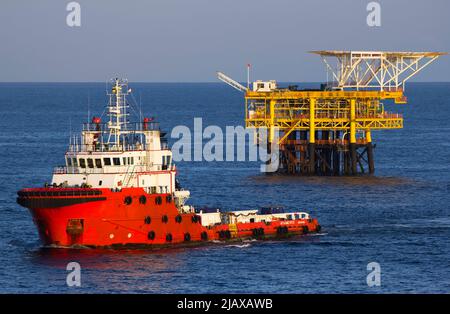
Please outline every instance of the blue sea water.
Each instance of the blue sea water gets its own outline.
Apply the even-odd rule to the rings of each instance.
[[[192,192],[190,203],[231,208],[256,208],[262,205],[275,204],[307,211],[318,218],[323,227],[322,234],[298,237],[287,241],[252,241],[238,245],[216,245],[186,249],[171,249],[155,251],[73,250],[43,249],[28,211],[16,204],[16,191],[24,187],[40,186],[51,179],[52,167],[62,163],[70,132],[79,132],[81,123],[87,120],[88,98],[91,115],[101,113],[106,102],[104,83],[1,83],[0,88],[0,293],[227,293],[387,293],[396,292],[417,293],[450,292],[450,83],[412,83],[407,86],[408,105],[385,105],[386,109],[404,113],[405,126],[402,130],[374,132],[376,175],[371,177],[303,177],[268,176],[260,174],[258,162],[178,162],[181,184]],[[194,117],[203,117],[203,125],[243,125],[244,112],[242,95],[224,84],[159,84],[131,83],[137,102],[142,101],[143,111],[160,121],[163,129],[170,132],[175,125],[192,126]],[[72,260],[81,264],[81,287],[66,287],[66,264]],[[381,287],[369,287],[366,282],[369,262],[379,262],[381,269]]]

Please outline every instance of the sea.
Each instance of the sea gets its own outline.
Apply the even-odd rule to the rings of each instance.
[[[404,128],[397,130],[374,131],[372,135],[375,145],[375,175],[352,177],[306,177],[262,174],[259,161],[178,161],[177,166],[181,185],[191,192],[190,205],[219,207],[224,210],[253,209],[268,205],[276,205],[308,212],[319,220],[323,230],[318,234],[300,236],[281,241],[248,241],[236,244],[215,244],[193,248],[177,248],[156,250],[68,249],[43,247],[28,210],[16,204],[17,191],[25,187],[39,187],[50,181],[53,167],[63,164],[70,135],[81,131],[81,124],[94,115],[101,115],[107,102],[106,83],[0,83],[0,293],[320,293],[450,293],[450,83],[411,83],[406,87],[407,105],[384,103],[384,109],[404,114]],[[214,125],[221,127],[244,125],[244,95],[222,83],[130,83],[133,93],[133,100],[147,116],[155,117],[167,135],[170,146],[177,140],[170,135],[173,129],[182,124],[192,129],[194,118],[202,118],[203,127]],[[80,286],[67,286],[67,264],[76,261],[80,266]],[[318,84],[310,83],[299,87],[318,87]]]

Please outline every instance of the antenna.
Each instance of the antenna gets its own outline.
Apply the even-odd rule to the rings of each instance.
[[[126,98],[132,91],[128,88],[128,80],[116,78],[111,80],[112,84],[111,92],[108,93],[110,99],[108,106],[108,115],[110,119],[108,123],[108,128],[110,132],[108,140],[108,144],[113,144],[116,149],[121,147],[121,137],[122,131],[128,131],[127,122],[127,118],[128,114],[126,110],[128,106]],[[111,142],[111,138],[115,139]]]
[[[139,122],[142,122],[142,95],[140,91],[139,94]]]
[[[139,123],[141,123],[142,124],[142,128],[143,128],[143,124],[142,123],[143,123],[142,112],[142,94],[143,93],[139,92]],[[140,133],[140,142],[142,145],[143,140],[142,133]]]
[[[247,64],[247,89],[249,89],[250,83],[250,70],[251,64]]]
[[[88,96],[87,111],[87,128],[88,132],[90,129],[90,125],[89,127],[90,123],[90,94],[88,91]]]
[[[73,136],[72,133],[72,127],[71,120],[71,116],[69,116],[69,151],[72,143],[71,137]]]

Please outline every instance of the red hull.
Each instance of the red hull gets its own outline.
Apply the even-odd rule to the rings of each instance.
[[[115,192],[108,189],[41,188],[34,189],[24,189],[19,192],[18,203],[25,207],[29,208],[42,240],[45,245],[69,246],[91,246],[95,247],[125,245],[138,245],[163,246],[179,244],[198,243],[216,240],[236,240],[253,237],[260,238],[275,236],[282,236],[319,231],[320,227],[316,219],[275,220],[268,223],[261,222],[253,223],[241,223],[234,225],[222,224],[211,227],[202,226],[199,216],[193,213],[180,214],[177,209],[170,194],[146,194],[142,188],[124,188],[120,191]]]

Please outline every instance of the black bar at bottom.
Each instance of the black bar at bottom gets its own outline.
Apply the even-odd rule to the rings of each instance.
[[[420,307],[429,310],[436,306],[442,307],[450,305],[450,299],[448,295],[420,295],[416,294],[406,295],[402,294],[392,295],[383,294],[373,295],[364,294],[360,295],[317,295],[255,294],[226,294],[222,295],[216,294],[194,295],[190,294],[164,295],[145,294],[141,295],[95,295],[91,294],[51,295],[0,295],[0,300],[5,309],[8,305],[16,311],[20,308],[32,305],[34,309],[41,308],[46,312],[54,310],[60,313],[68,313],[72,312],[83,313],[93,305],[101,307],[101,313],[105,313],[109,310],[113,310],[128,314],[137,307],[142,307],[146,313],[158,313],[163,311],[174,312],[228,312],[256,312],[299,313],[309,311],[318,311],[329,307],[335,310],[341,306],[341,310],[362,313],[368,310],[380,310],[397,306],[404,312],[409,308],[416,310]]]

